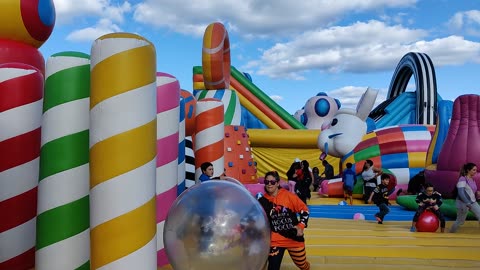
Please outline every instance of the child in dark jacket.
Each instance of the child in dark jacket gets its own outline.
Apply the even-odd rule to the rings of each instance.
[[[443,215],[439,209],[442,204],[442,198],[441,194],[435,191],[433,185],[430,183],[425,183],[425,190],[417,195],[416,199],[417,205],[418,203],[418,208],[413,218],[412,225],[410,229],[411,232],[415,232],[416,228],[415,226],[417,221],[418,221],[419,217],[424,211],[428,210],[435,214],[440,221],[441,232],[443,233],[445,229],[445,219]]]
[[[342,176],[343,187],[344,193],[344,198],[346,202],[348,196],[350,203],[351,206],[353,204],[353,200],[352,195],[354,186],[356,182],[356,175],[354,171],[352,169],[352,163],[347,163],[346,165],[346,169],[343,171]]]
[[[381,184],[378,185],[371,194],[368,200],[368,203],[374,202],[379,208],[379,212],[374,215],[378,223],[379,224],[383,224],[384,217],[388,214],[390,209],[388,207],[389,203],[388,196],[394,191],[394,187],[389,191],[388,186],[390,179],[390,174],[383,173],[381,176]]]

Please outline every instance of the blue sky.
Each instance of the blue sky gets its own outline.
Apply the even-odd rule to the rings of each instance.
[[[53,0],[56,8],[56,25],[50,38],[40,49],[45,58],[62,51],[79,51],[89,54],[93,40],[105,34],[112,32],[132,32],[147,38],[156,45],[158,71],[170,73],[180,81],[182,89],[192,91],[192,67],[201,65],[202,42],[204,30],[208,24],[218,21],[223,23],[229,32],[232,65],[241,71],[250,73],[255,84],[291,114],[302,108],[308,98],[322,92],[339,99],[344,106],[355,106],[360,96],[368,86],[380,91],[377,102],[384,101],[394,71],[402,56],[411,51],[427,53],[432,60],[436,71],[438,92],[443,99],[453,100],[461,94],[480,94],[479,72],[480,68],[480,2],[476,0],[339,0],[335,1],[327,0],[245,0],[241,1],[225,0],[127,0]],[[412,77],[409,89],[414,90],[415,86]]]

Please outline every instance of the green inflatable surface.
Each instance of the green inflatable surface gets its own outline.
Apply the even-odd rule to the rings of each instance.
[[[456,212],[457,210],[455,204],[455,200],[453,199],[443,199],[443,203],[440,208],[440,211],[447,217],[448,217],[452,219],[456,219]],[[404,195],[403,196],[399,196],[396,200],[397,204],[402,206],[410,210],[415,211],[417,210],[418,206],[416,202],[415,203],[416,195]],[[470,211],[467,216],[467,220],[474,220],[476,219],[472,212]]]

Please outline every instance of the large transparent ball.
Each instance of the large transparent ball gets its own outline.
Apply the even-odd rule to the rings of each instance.
[[[267,260],[270,244],[270,228],[268,220],[261,206],[253,196],[243,187],[231,182],[211,180],[191,187],[178,197],[170,209],[165,222],[163,237],[165,249],[169,260],[174,269],[185,270],[201,270],[224,269],[252,270],[261,269]]]

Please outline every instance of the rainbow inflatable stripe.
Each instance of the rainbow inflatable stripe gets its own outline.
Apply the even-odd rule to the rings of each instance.
[[[361,172],[363,161],[367,159],[371,159],[377,167],[385,168],[391,171],[397,178],[397,184],[407,184],[410,178],[426,167],[425,163],[427,152],[436,126],[430,125],[399,125],[376,130],[365,135],[360,143],[349,153],[342,159],[342,164],[349,162],[353,164],[358,163],[355,169],[357,173]]]
[[[342,167],[339,169],[345,168],[348,162],[352,163],[354,171],[360,175],[365,160],[369,159],[373,161],[374,166],[381,168],[384,172],[389,173],[394,175],[396,180],[396,189],[402,188],[406,188],[409,180],[420,171],[424,169],[428,151],[435,128],[433,125],[400,125],[379,129],[364,135],[361,142],[350,152],[345,155],[341,161]],[[333,197],[339,197],[343,196],[343,192],[341,179],[335,179],[322,182],[321,193]],[[358,181],[353,191],[356,194],[361,194],[363,189],[362,185],[363,181]],[[392,194],[390,198],[394,199],[396,194]]]

